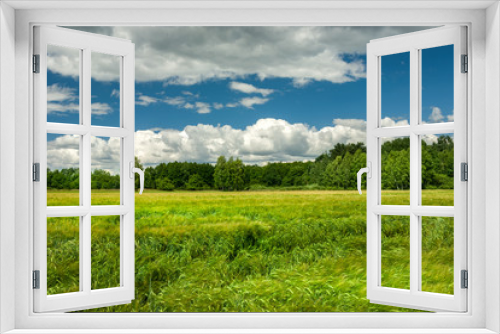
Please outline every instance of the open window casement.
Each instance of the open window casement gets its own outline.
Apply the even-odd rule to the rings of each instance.
[[[428,30],[371,41],[367,46],[367,164],[367,298],[373,303],[435,311],[466,311],[467,239],[466,234],[467,212],[466,183],[467,143],[466,133],[467,85],[466,27],[447,26]],[[422,190],[424,169],[428,167],[423,164],[423,154],[427,140],[436,140],[445,135],[452,138],[451,154],[454,159],[452,165],[453,203],[449,206],[430,202]],[[424,239],[433,232],[424,229],[439,228],[439,224],[422,227],[430,219],[437,221],[452,221],[451,226],[452,233],[449,237],[453,250],[449,273],[452,286],[445,294],[426,287],[423,267]],[[427,71],[422,70],[424,66],[432,66],[433,58],[429,55],[440,47],[447,47],[449,51],[448,65],[452,66],[450,80],[454,113],[452,117],[444,118],[440,113],[433,118],[434,123],[428,123],[431,118],[423,117],[423,95],[431,93],[425,87]],[[382,168],[395,170],[401,166],[383,166],[382,144],[398,138],[409,138],[409,192],[407,202],[399,203],[384,200]],[[400,54],[408,60],[409,92],[402,92],[409,96],[408,121],[389,124],[383,120],[388,114],[383,108],[391,103],[390,99],[399,99],[398,93],[391,96],[383,95],[384,85],[396,71],[384,71],[383,64],[387,64],[389,57]],[[392,219],[407,224],[409,249],[408,270],[402,274],[401,261],[387,257],[384,252],[384,224]],[[407,273],[409,277],[409,284],[392,286],[388,277],[397,277]],[[434,252],[434,258],[427,258],[427,263],[436,263],[441,260]],[[433,74],[444,64],[436,62]],[[437,248],[442,241],[431,241]]]
[[[33,287],[35,312],[60,312],[93,308],[128,303],[134,298],[134,73],[134,45],[131,41],[55,27],[39,26],[34,28],[33,80],[34,86],[34,182],[34,237],[34,256]],[[76,201],[65,206],[52,206],[47,200],[47,170],[54,161],[53,157],[48,156],[48,138],[58,138],[62,152],[68,155],[77,152],[73,159],[79,174],[79,198],[75,195]],[[94,121],[94,109],[100,106],[92,104],[92,96],[97,93],[92,91],[93,73],[90,62],[97,56],[112,56],[116,63],[119,92],[114,92],[117,97],[119,107],[114,110],[117,119],[116,126],[95,126]],[[93,165],[101,152],[92,143],[102,137],[113,138],[117,151],[114,158],[118,167],[120,190],[116,205],[93,205],[91,197],[91,177]],[[61,244],[54,243],[53,235],[48,235],[48,224],[56,224],[54,231],[71,234],[77,246],[73,248],[77,274],[72,277],[74,286],[56,290],[48,284],[48,267],[56,260],[47,258],[49,244],[57,251],[54,256],[72,256]],[[114,273],[97,271],[93,266],[97,264],[93,256],[96,246],[104,249],[100,262],[106,262],[106,249],[114,248],[117,265],[113,267]],[[104,223],[97,227],[110,235],[114,233],[117,237],[108,239],[106,244],[97,245],[93,236],[93,221],[110,221],[108,228]],[[50,281],[55,285],[61,275],[68,275],[74,268],[50,268]],[[99,279],[112,274],[116,276],[116,284],[108,287],[97,284]],[[65,87],[64,77],[76,80],[76,88]],[[56,122],[47,116],[54,112],[60,112],[62,122]],[[50,58],[52,48],[58,48],[60,57]],[[58,62],[59,73],[51,72],[49,67]],[[72,124],[63,117],[79,115]],[[52,82],[48,88],[48,76]],[[113,217],[107,220],[101,217]]]

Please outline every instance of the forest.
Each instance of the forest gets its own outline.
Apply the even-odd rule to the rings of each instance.
[[[366,147],[363,143],[349,144],[338,143],[333,149],[318,156],[314,161],[300,162],[272,162],[262,166],[244,164],[239,158],[220,156],[215,164],[190,162],[175,162],[163,163],[145,168],[145,188],[169,191],[176,190],[212,190],[231,191],[273,189],[333,189],[344,190],[356,188],[356,175],[358,170],[366,166]],[[431,145],[422,140],[422,189],[453,189],[453,173],[454,163],[453,138],[449,136],[439,136]],[[402,190],[409,189],[410,179],[410,147],[409,138],[399,138],[383,143],[381,147],[382,159],[382,189],[393,189]],[[70,168],[59,170],[47,170],[47,189],[79,189],[79,168]],[[120,177],[104,170],[94,169],[91,176],[91,189],[120,189]],[[144,168],[136,156],[136,167]],[[138,177],[136,177],[136,187],[138,188]]]

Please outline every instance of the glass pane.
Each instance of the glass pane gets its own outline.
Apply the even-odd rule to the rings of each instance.
[[[408,125],[410,112],[410,52],[404,52],[404,53],[382,56],[381,61],[381,127],[401,126]]]
[[[421,80],[422,88],[421,92],[422,100],[421,111],[422,119],[422,123],[431,123],[452,122],[454,119],[454,45],[443,46],[421,50]]]
[[[382,256],[381,275],[381,285],[387,287],[405,289],[410,289],[410,218],[407,216],[381,216],[381,252]]]
[[[93,137],[91,139],[91,157],[92,161],[91,190],[91,205],[120,205],[120,168],[121,146],[121,138],[117,137]]]
[[[394,138],[381,138],[381,187],[382,191],[381,196],[381,205],[410,205],[410,142],[409,137],[396,137]]]
[[[439,293],[454,294],[454,219],[449,217],[421,217],[422,255],[422,291]]]
[[[91,219],[91,267],[91,287],[93,290],[120,286],[120,224],[121,216],[93,216]]]
[[[79,183],[79,173],[80,151],[81,136],[74,135],[47,134],[47,206],[76,206],[80,205]]]
[[[422,157],[422,205],[447,206],[454,206],[454,136],[452,132],[451,134],[429,135],[425,135],[421,137]]]
[[[58,217],[56,218],[47,218],[47,294],[50,295],[79,291],[79,237],[80,217]]]
[[[91,83],[92,99],[91,110],[92,108],[91,125],[106,126],[120,127],[120,89],[121,61],[120,57],[116,56],[92,52],[91,67],[91,74],[92,78]]]
[[[47,122],[78,124],[80,123],[79,103],[80,99],[80,50],[71,48],[51,45],[47,45]]]

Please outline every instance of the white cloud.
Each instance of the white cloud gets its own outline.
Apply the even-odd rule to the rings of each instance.
[[[451,115],[447,115],[447,118],[448,122],[453,122],[454,120],[454,115],[453,114]]]
[[[396,121],[388,117],[386,117],[381,120],[381,126],[384,127],[404,126],[408,126],[409,125],[408,120],[402,120]]]
[[[195,106],[197,110],[197,113],[202,114],[206,114],[211,112],[210,105],[209,103],[201,102],[197,102],[196,101]]]
[[[213,108],[217,110],[221,109],[225,106],[223,104],[219,103],[213,103]]]
[[[274,92],[274,90],[272,89],[268,89],[258,88],[250,84],[241,82],[236,82],[234,81],[229,84],[230,89],[248,94],[253,94],[255,93],[260,94],[265,97],[270,94]]]
[[[333,127],[325,127],[319,130],[302,123],[291,124],[284,120],[268,118],[258,120],[255,124],[248,126],[244,129],[236,129],[229,126],[216,126],[200,124],[186,127],[182,130],[165,129],[137,131],[135,139],[136,154],[144,164],[151,165],[172,161],[216,162],[218,155],[239,156],[245,163],[255,163],[260,164],[273,161],[299,161],[312,160],[322,153],[334,147],[335,143],[348,143],[365,142],[366,138],[366,122],[362,120],[335,120]]]
[[[242,129],[236,129],[230,126],[216,126],[201,124],[194,126],[187,126],[181,130],[155,128],[148,130],[137,131],[135,135],[135,153],[145,165],[155,165],[162,162],[184,161],[205,162],[214,163],[220,155],[240,157],[246,164],[263,164],[267,162],[280,161],[286,162],[297,161],[310,161],[339,143],[354,143],[366,141],[366,121],[358,119],[334,119],[334,126],[325,127],[319,130],[306,124],[298,123],[292,124],[284,120],[268,118],[259,120],[254,124]],[[79,155],[79,136],[64,135],[48,142],[47,151],[49,169],[55,169],[78,167]],[[92,168],[105,169],[113,173],[119,172],[120,146],[119,138],[108,138],[92,137]],[[422,139],[429,144],[437,142],[437,136],[429,135]]]
[[[135,105],[146,106],[147,106],[153,103],[155,103],[159,101],[159,99],[154,97],[143,95],[139,95],[135,103],[137,104]]]
[[[228,108],[233,108],[238,106],[240,104],[236,103],[227,103],[226,106]]]
[[[117,89],[113,89],[111,95],[111,97],[115,97],[119,98],[120,96],[120,91]]]
[[[177,106],[179,106],[185,104],[185,100],[184,98],[179,96],[180,97],[168,97],[164,99],[164,102],[170,105]]]
[[[244,98],[240,100],[240,104],[248,108],[253,109],[254,104],[255,105],[259,105],[264,104],[270,100],[268,98],[252,97],[247,97],[249,98]]]
[[[54,138],[56,139],[47,142],[47,164],[48,168],[52,169],[79,168],[79,163],[80,157],[79,153],[80,139],[80,135],[65,135]]]
[[[100,116],[109,114],[113,112],[113,110],[110,105],[106,103],[96,102],[91,104],[92,115],[96,115]]]
[[[91,139],[91,158],[92,162],[91,169],[101,169],[109,171],[112,175],[119,174],[120,168],[121,139],[117,137],[103,138],[105,137],[96,137],[92,136]]]
[[[188,102],[189,103],[186,103],[183,107],[183,108],[188,109],[194,109],[195,107],[194,105]]]
[[[53,140],[47,142],[47,164],[48,168],[52,169],[79,168],[80,157],[79,153],[80,141],[80,135],[60,135]],[[108,138],[91,136],[91,169],[101,169],[109,171],[112,175],[119,174],[120,170],[120,159],[121,145],[120,138],[116,137]]]
[[[438,136],[434,135],[430,134],[432,135],[426,135],[422,136],[422,142],[423,140],[426,144],[431,145],[437,143],[438,139]]]
[[[308,27],[70,27],[77,29],[119,37],[132,40],[136,46],[136,80],[140,82],[158,80],[171,84],[191,85],[208,79],[235,79],[254,74],[261,78],[291,78],[296,86],[301,86],[313,80],[319,80],[337,83],[354,81],[365,76],[365,66],[358,57],[348,57],[344,55],[353,55],[364,54],[369,40],[423,29],[414,27]],[[78,76],[79,72],[78,61],[68,61],[70,56],[66,54],[56,55],[52,63],[54,71],[66,75]],[[109,59],[92,59],[96,69],[93,73],[95,80],[104,80],[117,79],[114,63]]]
[[[60,116],[65,113],[79,113],[79,106],[77,102],[78,97],[76,94],[76,88],[64,87],[57,84],[54,84],[47,87],[47,111],[49,114],[56,113],[60,114]]]
[[[432,107],[432,111],[430,116],[429,117],[429,121],[432,123],[438,123],[443,121],[444,117],[440,108],[438,107]]]
[[[333,124],[351,128],[357,130],[366,131],[366,121],[361,119],[333,119]]]

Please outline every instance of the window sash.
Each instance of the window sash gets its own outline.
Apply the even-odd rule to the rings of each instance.
[[[430,29],[413,33],[374,40],[369,43],[367,49],[367,161],[372,165],[372,176],[367,182],[367,296],[371,302],[417,309],[466,312],[467,308],[467,289],[461,289],[461,270],[467,270],[467,182],[460,181],[460,167],[462,162],[467,162],[466,100],[467,90],[467,75],[460,73],[461,55],[467,53],[465,40],[466,34],[465,27],[453,26]],[[448,295],[421,291],[421,216],[454,216],[454,295]],[[421,50],[450,44],[454,45],[454,123],[420,124],[421,100]],[[454,132],[454,207],[430,207],[421,205],[421,134],[440,134]],[[381,126],[381,57],[402,52],[410,52],[410,126],[387,128]],[[408,215],[410,222],[410,290],[383,287],[381,283],[382,267],[381,241],[382,237],[381,213],[392,215]],[[392,205],[381,205],[381,137],[394,137],[405,136],[410,138],[410,205],[401,207]]]

